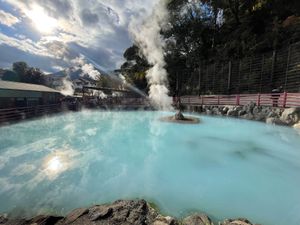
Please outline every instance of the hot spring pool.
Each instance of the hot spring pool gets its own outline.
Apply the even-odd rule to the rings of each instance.
[[[201,211],[218,220],[226,218],[246,217],[256,223],[267,225],[300,225],[300,136],[291,128],[277,127],[255,122],[224,118],[201,117],[202,123],[195,125],[186,125],[160,122],[158,118],[171,114],[160,112],[113,112],[85,111],[25,122],[0,128],[0,212],[11,212],[17,215],[23,214],[28,215],[43,213],[56,213],[63,214],[75,208],[122,199],[144,198],[149,201],[156,203],[163,213],[180,217],[195,211]]]

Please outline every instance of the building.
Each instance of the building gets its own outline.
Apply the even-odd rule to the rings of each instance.
[[[8,108],[27,107],[41,105],[55,104],[60,102],[60,99],[64,96],[60,92],[51,88],[41,85],[32,84],[16,82],[4,81],[0,80],[0,108]]]

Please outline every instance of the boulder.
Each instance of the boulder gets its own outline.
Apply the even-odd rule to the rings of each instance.
[[[5,224],[8,220],[7,216],[5,215],[0,215],[0,224]]]
[[[179,223],[173,218],[169,216],[164,217],[164,216],[159,215],[155,220],[153,224],[151,225],[179,225]]]
[[[185,218],[182,223],[184,225],[213,225],[213,223],[207,215],[203,214],[194,214],[190,216]]]
[[[29,220],[28,224],[41,225],[54,225],[59,221],[63,219],[63,217],[57,216],[44,216],[43,215],[35,217],[30,220]]]
[[[282,114],[280,118],[280,120],[284,122],[286,124],[291,125],[295,124],[300,121],[300,108],[287,108],[289,109],[285,109]]]
[[[238,110],[234,109],[229,109],[227,113],[227,116],[233,117],[237,117],[238,115]]]
[[[286,126],[287,124],[282,121],[282,120],[278,118],[270,117],[271,118],[267,118],[266,121],[267,124],[279,125]]]
[[[227,219],[223,222],[219,224],[221,225],[254,225],[256,224],[252,224],[249,220],[242,218],[238,218],[240,219]]]

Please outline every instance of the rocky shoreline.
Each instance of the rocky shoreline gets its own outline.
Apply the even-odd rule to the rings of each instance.
[[[123,224],[128,225],[212,225],[214,224],[207,215],[200,213],[196,213],[181,220],[168,216],[163,216],[148,203],[144,200],[119,200],[110,204],[96,205],[89,208],[81,208],[73,210],[64,217],[60,216],[46,215],[40,215],[29,219],[15,218],[4,215],[0,215],[0,224],[7,225],[119,225]],[[246,219],[239,218],[241,219],[230,219],[217,223],[220,225],[255,225]]]
[[[247,105],[243,106],[215,106],[211,105],[195,106],[187,106],[187,111],[197,112],[203,114],[210,115],[225,116],[245,119],[250,120],[266,122],[266,123],[287,126],[292,126],[295,128],[300,129],[300,107],[296,108],[289,108],[285,109],[274,107],[262,106],[258,106],[253,101]]]

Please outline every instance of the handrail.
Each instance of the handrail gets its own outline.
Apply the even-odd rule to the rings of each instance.
[[[196,106],[205,105],[233,105],[237,106],[242,105],[246,105],[251,102],[255,102],[257,106],[268,106],[285,108],[294,107],[300,107],[300,93],[290,93],[284,92],[282,93],[275,93],[263,94],[259,93],[255,94],[247,94],[225,95],[212,95],[190,96],[184,96],[180,97],[180,100],[183,105],[192,105]]]

